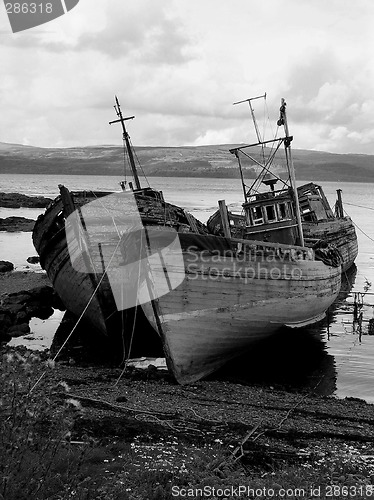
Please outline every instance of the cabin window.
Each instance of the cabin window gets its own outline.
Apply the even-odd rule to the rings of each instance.
[[[265,210],[266,216],[268,222],[273,222],[277,220],[277,217],[275,207],[274,205],[268,205],[270,206],[265,206]]]
[[[278,205],[278,209],[279,219],[281,220],[286,219],[288,218],[288,214],[287,203],[279,203]]]
[[[260,207],[253,207],[252,210],[252,215],[253,223],[254,225],[258,225],[263,224],[264,220],[263,219],[262,208]]]

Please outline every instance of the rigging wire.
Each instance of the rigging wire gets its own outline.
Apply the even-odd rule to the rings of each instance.
[[[131,139],[129,136],[129,141],[135,157],[137,161],[139,167],[141,171],[143,176],[145,179],[148,185],[149,188],[150,186],[150,184],[142,166],[138,156],[134,147],[131,141]]]
[[[129,163],[129,159],[128,154],[126,148],[125,137],[123,134],[123,150],[124,154],[123,154],[124,172],[125,181],[127,184],[127,166]]]
[[[107,272],[107,270],[110,266],[116,252],[121,242],[121,237],[120,233],[113,216],[107,208],[102,202],[100,198],[97,197],[94,191],[90,191],[93,195],[99,202],[110,216],[113,222],[113,224],[117,232],[119,238],[116,246],[112,254],[108,264],[105,268],[101,277],[97,285],[79,318],[68,336],[56,354],[50,362],[54,362],[60,354],[67,343],[70,339],[88,308],[92,301],[104,278]],[[48,371],[44,371],[31,388],[28,394],[30,394],[37,386],[44,377],[47,372]]]
[[[118,384],[120,380],[126,371],[129,359],[130,359],[131,352],[133,341],[135,330],[136,321],[137,315],[137,311],[139,306],[138,304],[135,308],[134,316],[131,335],[130,340],[129,348],[127,356],[127,358],[125,354],[125,348],[124,351],[124,356],[121,362],[125,364],[119,376],[114,384],[115,388]],[[137,290],[139,290],[140,278],[140,267],[141,269],[140,261],[138,261],[138,273],[137,286]],[[141,248],[140,252],[142,255],[143,243],[143,232],[141,232],[141,239],[140,237]]]
[[[122,362],[125,362],[125,368],[126,370],[127,363],[130,356],[134,333],[137,313],[137,306],[135,309],[133,325],[132,332],[130,340],[129,350],[127,358],[125,361],[126,351],[125,343],[123,335],[122,335],[122,343],[124,355]],[[91,191],[95,198],[98,200],[109,215],[112,218],[113,224],[117,232],[119,238],[121,238],[121,235],[114,219],[112,215],[105,205],[101,201],[101,199],[97,197],[95,193]],[[124,333],[124,328],[123,313],[122,311],[121,320],[121,328],[122,334]],[[139,266],[138,285],[139,290],[140,272],[140,264]],[[142,243],[142,232],[141,234],[141,245]],[[121,373],[118,382],[122,375]],[[118,383],[116,382],[115,386]]]
[[[374,238],[373,238],[370,236],[354,222],[351,217],[352,222],[357,228],[360,231],[369,239],[373,242],[374,242]],[[345,209],[343,209],[345,213],[349,218],[350,216]],[[346,204],[345,201],[344,204]]]
[[[374,212],[374,208],[372,207],[371,207],[360,205],[355,204],[344,201],[344,205],[348,205],[357,207],[362,208],[368,209],[369,210],[373,210]]]

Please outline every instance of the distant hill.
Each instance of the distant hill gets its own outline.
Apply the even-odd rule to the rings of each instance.
[[[43,148],[14,144],[0,143],[0,174],[40,174],[122,175],[124,170],[123,147],[106,145],[68,148]],[[210,145],[194,147],[135,147],[136,154],[144,171],[147,176],[205,177],[239,178],[237,159],[228,151],[236,145]],[[374,182],[374,155],[350,154],[337,154],[315,151],[292,149],[297,180],[365,182]],[[242,163],[246,178],[255,177],[257,168],[253,160],[245,159]],[[256,149],[250,153],[254,159],[260,159],[260,150]],[[281,176],[284,168],[281,160],[276,168]]]

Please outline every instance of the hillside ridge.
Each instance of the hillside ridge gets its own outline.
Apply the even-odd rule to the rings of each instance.
[[[48,174],[75,175],[123,175],[124,162],[122,145],[99,145],[63,148],[45,148],[19,144],[0,143],[0,174]],[[238,144],[223,144],[221,145],[186,146],[141,146],[135,147],[136,154],[144,171],[147,176],[200,177],[240,178],[236,157],[230,153],[229,149],[239,146]],[[293,158],[298,180],[362,182],[374,182],[374,155],[358,154],[343,154],[301,149],[293,149]],[[258,168],[253,161],[247,159],[242,164],[246,178],[254,178]],[[281,159],[276,168],[278,174],[283,175],[285,168]],[[253,158],[260,159],[260,148],[250,150]]]

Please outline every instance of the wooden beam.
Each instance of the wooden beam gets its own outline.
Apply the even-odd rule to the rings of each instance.
[[[231,233],[229,220],[227,208],[225,202],[225,200],[219,200],[219,209],[221,217],[224,235],[227,238],[231,238]]]

